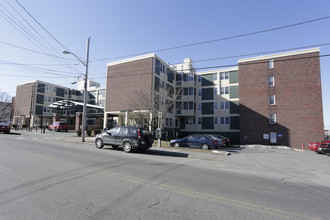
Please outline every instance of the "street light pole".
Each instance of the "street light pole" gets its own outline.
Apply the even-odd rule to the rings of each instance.
[[[86,57],[85,72],[84,89],[84,103],[83,108],[82,125],[82,142],[85,142],[85,130],[86,126],[87,104],[88,97],[87,90],[88,73],[89,59],[89,54],[90,36],[87,41],[86,52]]]
[[[83,106],[82,125],[82,142],[85,142],[85,132],[86,124],[87,106],[87,102],[88,98],[87,91],[88,71],[89,61],[89,54],[90,36],[87,41],[86,52],[86,60],[85,62],[80,59],[77,55],[69,51],[63,51],[64,54],[70,54],[72,55],[85,66],[85,70],[84,89],[84,100]]]

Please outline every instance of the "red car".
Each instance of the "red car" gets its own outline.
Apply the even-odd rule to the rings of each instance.
[[[68,131],[68,127],[67,123],[59,122],[56,122],[52,123],[52,124],[48,126],[48,130],[52,131],[51,130],[59,131],[64,130],[64,131]]]
[[[7,123],[2,123],[1,121],[0,126],[0,132],[3,132],[7,134],[10,133],[10,125]]]
[[[326,141],[323,141],[314,143],[310,143],[308,146],[309,150],[313,151],[318,152],[318,148],[322,145],[320,144],[326,143],[330,143],[330,140]]]

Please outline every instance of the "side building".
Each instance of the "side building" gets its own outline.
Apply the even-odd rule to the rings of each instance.
[[[243,59],[239,60],[240,116],[240,144],[273,144],[289,146],[296,148],[300,148],[308,143],[324,139],[324,132],[322,102],[319,49],[310,49],[297,51],[265,56]]]
[[[17,86],[16,93],[15,102],[13,123],[14,125],[29,126],[47,126],[53,122],[53,118],[55,113],[59,114],[62,120],[62,121],[66,122],[71,125],[74,125],[75,111],[73,110],[57,110],[49,107],[49,105],[55,102],[63,100],[70,100],[78,102],[82,102],[83,96],[80,91],[57,85],[37,80],[32,82],[31,82],[20,85]]]

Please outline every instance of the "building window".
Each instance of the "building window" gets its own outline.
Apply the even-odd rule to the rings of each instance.
[[[198,123],[199,125],[202,124],[202,118],[200,116],[198,119]]]
[[[220,120],[221,125],[226,125],[230,124],[230,118],[228,117],[221,117]]]
[[[274,61],[275,60],[271,59],[269,60],[268,61],[268,68],[270,69],[274,68]]]
[[[183,80],[186,81],[194,81],[194,74],[192,73],[187,73],[189,74],[184,73],[183,76]]]
[[[229,72],[222,72],[224,73],[220,73],[220,80],[230,79],[229,78]]]
[[[214,88],[214,96],[216,96],[218,92],[217,88]]]
[[[189,117],[187,118],[186,119],[186,124],[189,125],[194,125],[195,123],[195,117]]]
[[[194,110],[194,102],[189,102],[189,110]]]
[[[216,102],[214,102],[214,110],[217,110],[218,108],[218,103]]]
[[[269,123],[272,124],[276,124],[276,113],[270,113],[269,119]]]
[[[202,110],[202,103],[198,103],[198,110]]]
[[[269,87],[274,87],[275,85],[274,76],[269,76],[268,79],[268,83]]]
[[[229,94],[229,87],[220,87],[220,94]]]
[[[194,88],[193,87],[189,87],[189,95],[194,95]]]
[[[165,85],[164,81],[160,80],[160,88],[163,89],[165,88]]]
[[[218,118],[216,117],[214,117],[214,124],[218,124]]]
[[[198,82],[202,82],[202,78],[199,74],[198,78]]]
[[[184,88],[184,95],[194,95],[194,88],[192,87],[188,87]]]
[[[229,102],[220,102],[220,109],[229,109]]]
[[[271,105],[275,105],[276,104],[275,99],[275,95],[269,95],[269,104]]]
[[[202,94],[202,89],[199,88],[198,91],[198,96],[201,96]]]

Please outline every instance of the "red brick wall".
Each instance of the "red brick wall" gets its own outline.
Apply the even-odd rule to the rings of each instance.
[[[29,115],[30,110],[31,98],[33,87],[36,83],[34,82],[32,83],[25,84],[23,85],[17,86],[16,93],[14,111],[14,116]]]
[[[301,148],[302,143],[305,145],[311,142],[322,140],[324,131],[321,86],[319,52],[310,53],[274,58],[274,69],[268,69],[268,60],[261,60],[242,63],[239,64],[240,112],[240,128],[241,144],[253,144],[257,143],[264,144],[270,144],[269,140],[263,139],[263,135],[273,131],[283,136],[277,137],[278,145],[286,145],[295,148]],[[277,117],[277,125],[269,125],[269,113],[276,113]],[[272,89],[268,87],[268,76],[275,76],[275,85]],[[276,106],[269,105],[268,95],[275,94],[276,100]],[[301,59],[308,57],[313,57],[315,58]],[[286,61],[280,61],[285,59],[291,59]],[[251,65],[243,65],[248,63]]]
[[[130,99],[133,93],[140,90],[144,90],[151,91],[153,79],[152,80],[153,72],[153,63],[154,57],[143,59],[120,64],[109,66],[107,68],[106,103],[105,111],[133,110],[135,110],[134,106],[130,103]]]

